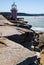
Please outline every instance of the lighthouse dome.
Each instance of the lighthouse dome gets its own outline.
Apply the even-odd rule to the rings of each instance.
[[[15,1],[12,5],[12,9],[10,10],[17,10],[17,5],[16,7]]]

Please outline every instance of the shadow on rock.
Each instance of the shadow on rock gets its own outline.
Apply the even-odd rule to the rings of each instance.
[[[14,34],[16,35],[6,36],[8,39],[13,41],[27,48],[31,50],[31,47],[32,43],[29,39],[29,42],[26,38],[26,41],[25,38],[21,35],[20,35]]]
[[[38,58],[35,56],[31,57],[30,57],[25,60],[22,62],[16,65],[37,65],[33,62]]]

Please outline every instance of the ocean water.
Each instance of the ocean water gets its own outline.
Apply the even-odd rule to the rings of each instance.
[[[17,17],[24,18],[25,21],[29,21],[27,22],[32,25],[32,29],[36,31],[44,32],[44,16],[19,16]]]

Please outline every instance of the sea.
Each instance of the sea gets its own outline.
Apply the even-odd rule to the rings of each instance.
[[[44,32],[44,16],[17,16],[20,18],[24,18],[24,21],[28,21],[28,24],[33,26],[32,27],[31,29],[32,29],[39,32]]]

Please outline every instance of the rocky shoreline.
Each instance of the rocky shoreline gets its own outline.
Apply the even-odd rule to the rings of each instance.
[[[32,30],[32,29],[30,29],[31,27],[29,28],[29,26],[27,25],[27,23],[25,24],[24,23],[21,23],[21,20],[19,25],[17,23],[19,23],[19,22],[16,22],[16,25],[14,25],[15,23],[12,23],[9,21],[7,19],[3,18],[3,15],[0,21],[1,21],[1,23],[3,23],[4,25],[0,26],[0,29],[1,31],[0,31],[0,38],[2,38],[2,39],[0,39],[0,41],[1,43],[0,43],[0,46],[2,46],[2,48],[0,48],[0,65],[1,65],[2,62],[2,65],[13,65],[14,63],[15,65],[18,64],[18,65],[21,65],[23,63],[23,64],[27,65],[25,62],[26,61],[28,63],[28,65],[30,64],[31,61],[29,59],[32,59],[33,58],[33,60],[32,61],[34,61],[37,60],[36,51],[32,50],[31,46],[32,46],[33,42],[37,45],[38,42],[37,42],[39,40],[39,34],[40,34],[41,37],[41,34],[40,33],[38,34],[38,33],[36,33],[35,31]],[[4,46],[2,46],[3,44]],[[34,63],[34,64],[37,65]],[[4,19],[2,20],[2,19]],[[8,25],[8,24],[10,24]],[[23,25],[21,26],[21,25]],[[33,54],[31,55],[31,54]],[[9,61],[7,62],[7,61]],[[33,62],[32,63],[33,64]],[[0,17],[1,17],[1,16]],[[6,23],[5,23],[6,22]],[[19,25],[20,25],[20,26]],[[24,26],[24,27],[23,27]],[[26,28],[25,27],[26,27]],[[43,35],[43,34],[42,34]],[[42,36],[43,37],[43,36]],[[38,40],[37,39],[38,39]],[[36,40],[37,40],[37,41]],[[35,42],[36,42],[36,43]],[[5,45],[4,44],[5,44]],[[38,48],[37,48],[38,49]]]

